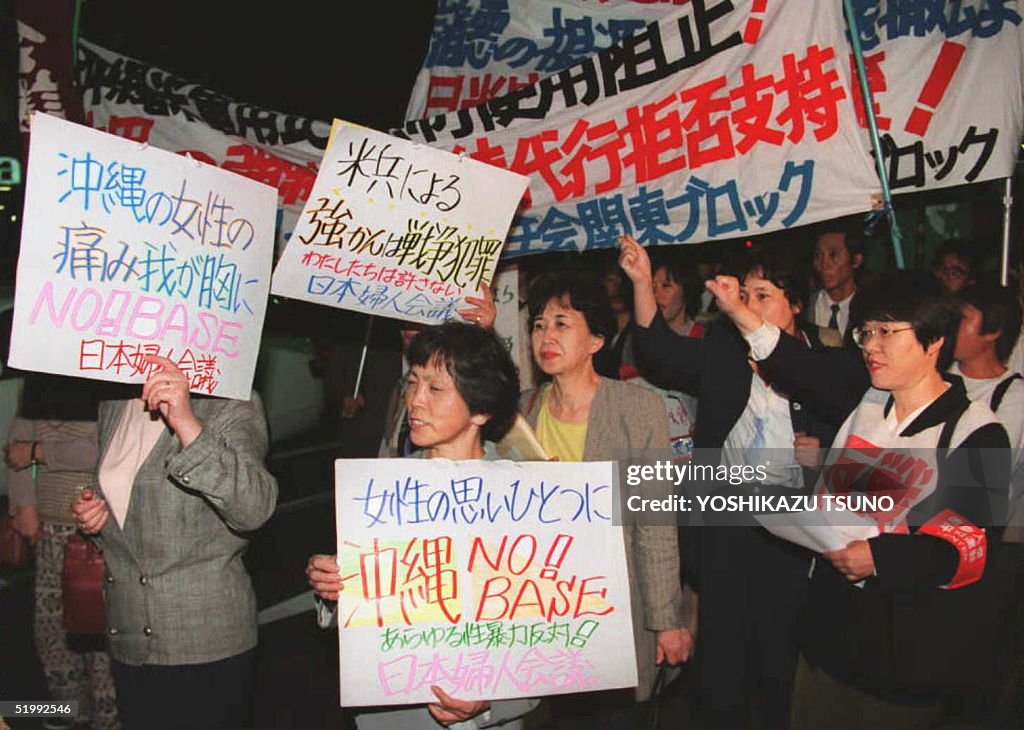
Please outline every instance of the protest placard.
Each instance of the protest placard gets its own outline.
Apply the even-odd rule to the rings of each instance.
[[[337,552],[343,586],[338,603],[341,704],[348,706],[409,704],[436,701],[431,684],[460,699],[500,699],[635,686],[637,678],[622,527],[611,524],[613,462],[574,463],[458,461],[414,459],[336,461]]]
[[[188,377],[191,391],[227,397],[249,398],[266,306],[272,252],[276,194],[273,188],[209,165],[39,113],[33,116],[24,217],[17,279],[10,363],[15,368],[120,382],[142,382],[153,367],[145,356],[158,354],[174,361]]]
[[[319,304],[430,324],[447,321],[463,306],[466,295],[478,295],[481,283],[490,283],[513,215],[529,182],[526,177],[473,160],[354,125],[337,121],[312,193],[276,267],[272,284],[272,293]]]

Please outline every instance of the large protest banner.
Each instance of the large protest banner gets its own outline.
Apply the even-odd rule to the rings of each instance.
[[[857,86],[841,2],[815,3],[813,14],[799,3],[771,0],[555,1],[447,0],[439,5],[430,49],[409,109],[431,96],[424,113],[458,107],[446,115],[408,121],[398,133],[531,176],[532,206],[517,217],[504,258],[552,250],[614,247],[618,233],[631,232],[650,244],[689,243],[751,235],[869,210],[879,189]],[[855,0],[854,5],[881,124],[883,149],[894,191],[910,192],[1007,176],[1014,162],[1021,125],[1021,0],[966,0],[954,4]],[[176,151],[192,150],[206,159],[279,188],[281,239],[289,235],[309,194],[329,131],[327,124],[241,104],[147,64],[83,42],[79,50],[79,79],[85,90],[84,106],[94,126]]]
[[[449,0],[438,4],[428,50],[410,97],[405,118],[417,119],[471,107],[533,83],[546,76],[561,71],[591,55],[611,46],[665,16],[668,10],[690,0],[600,0],[530,0],[474,2],[470,0]]]
[[[308,203],[274,271],[272,293],[318,304],[429,324],[448,321],[464,303],[465,295],[479,295],[480,284],[491,281],[512,218],[529,182],[523,175],[338,120]]]
[[[144,360],[148,354],[172,359],[187,374],[192,391],[243,399],[250,396],[266,305],[272,255],[275,196],[273,188],[185,157],[142,145],[37,112],[33,117],[21,250],[19,258],[10,363],[17,368],[121,382],[142,382],[153,367]]]
[[[889,0],[859,0],[855,3],[857,28],[864,53],[868,82],[873,96],[890,185],[896,194],[952,186],[1012,176],[1024,124],[1024,7],[1016,0],[967,0],[963,2],[911,3]],[[867,128],[859,87],[854,87],[859,123]]]
[[[811,14],[799,3],[756,3],[721,0],[692,0],[619,43],[533,85],[469,109],[406,124],[402,130],[412,139],[427,141],[531,176],[531,208],[518,216],[505,257],[562,249],[577,250],[614,246],[622,232],[631,233],[648,246],[754,235],[871,209],[879,187],[866,142],[857,125],[848,92],[849,71],[839,3],[819,3]]]
[[[343,586],[338,602],[341,704],[349,706],[405,704],[436,701],[431,684],[462,700],[497,699],[634,686],[637,680],[622,528],[611,524],[613,463],[490,462],[405,459],[336,461],[337,552]]]
[[[847,195],[860,206],[818,204],[823,185],[837,193],[850,179],[826,172],[825,164],[843,163],[839,146],[813,148],[813,185],[805,212],[778,225],[787,196],[783,188],[748,199],[746,187],[774,139],[790,146],[800,113],[809,131],[837,104],[845,108],[837,119],[838,137],[860,137],[851,143],[871,166],[870,144],[841,3],[816,3],[812,14],[799,4],[766,0],[609,3],[622,39],[593,57],[578,61],[576,49],[606,45],[610,26],[584,19],[586,2],[563,0],[548,4],[451,0],[438,7],[431,47],[409,106],[429,97],[435,108],[463,109],[439,118],[408,121],[403,129],[412,137],[471,152],[547,182],[551,195],[538,198],[545,185],[532,183],[535,207],[519,218],[506,257],[554,249],[614,246],[613,230],[657,226],[647,243],[678,243],[754,234],[865,210],[861,169]],[[1009,175],[1022,125],[1020,2],[1016,0],[968,0],[956,3],[916,3],[858,0],[853,3],[881,124],[883,149],[895,192],[929,189]],[[724,159],[700,158],[700,169],[670,206],[636,186],[659,167],[641,164],[653,155],[676,163],[678,178],[696,166],[683,160],[692,143]],[[528,85],[509,71],[510,64],[519,71],[542,63],[549,77]],[[594,110],[619,104],[620,116],[591,119]],[[724,78],[708,68],[725,58],[734,60]],[[645,107],[630,109],[631,91],[640,88]],[[724,165],[735,188],[714,177]],[[656,26],[636,28],[653,13],[661,18]],[[853,106],[860,130],[848,127]],[[623,197],[602,195],[608,189],[624,189]],[[590,185],[596,175],[606,190]],[[740,174],[731,163],[745,160]]]

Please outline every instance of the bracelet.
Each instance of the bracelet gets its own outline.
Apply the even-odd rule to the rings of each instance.
[[[38,441],[33,441],[30,452],[30,465],[35,466],[39,465],[39,461],[37,457],[37,453]]]

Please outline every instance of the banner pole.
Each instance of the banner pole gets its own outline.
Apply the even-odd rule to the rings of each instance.
[[[370,338],[374,319],[374,315],[368,315],[367,326],[357,376],[353,393],[353,398],[357,398],[359,394]]]
[[[858,29],[856,24],[852,0],[843,0],[845,13],[859,80],[864,110],[868,122],[872,147],[874,153],[877,171],[881,183],[884,211],[889,220],[889,225],[895,262],[898,269],[905,269],[905,264],[900,234],[892,201],[892,197],[880,141],[874,109],[873,97],[868,83]]]
[[[1002,244],[1001,267],[1001,271],[1000,282],[1003,287],[1007,286],[1009,281],[1009,265],[1011,241],[1011,219],[1013,203],[1012,189],[1013,174],[1005,179],[1004,198],[1004,214]]]
[[[77,54],[80,32],[80,28],[82,8],[82,0],[75,0],[75,4],[73,16],[71,43],[71,62],[73,67],[77,64],[78,60]]]

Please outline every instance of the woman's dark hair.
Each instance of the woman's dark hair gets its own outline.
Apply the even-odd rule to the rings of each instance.
[[[961,302],[974,306],[981,314],[982,319],[981,334],[1000,333],[995,343],[996,356],[1003,364],[1008,359],[1021,332],[1022,316],[1020,302],[1012,289],[993,283],[968,285],[956,294]]]
[[[784,293],[790,304],[804,308],[807,300],[807,276],[800,266],[795,263],[792,256],[775,250],[761,249],[752,253],[743,260],[735,274],[741,282],[748,276],[753,274],[770,282]]]
[[[694,312],[700,307],[700,296],[704,288],[692,266],[675,254],[671,255],[664,252],[660,252],[651,255],[651,274],[657,274],[659,270],[664,269],[669,281],[683,287],[683,302],[686,309],[686,317],[692,317]]]
[[[961,315],[957,300],[943,289],[940,282],[927,272],[905,270],[887,272],[880,275],[860,292],[859,321],[850,324],[860,326],[866,321],[896,322],[903,321],[912,324],[916,339],[925,349],[938,339],[945,338],[936,365],[938,372],[945,372],[951,364]]]
[[[74,377],[32,372],[26,372],[24,378],[19,414],[22,418],[37,420],[82,421],[95,421],[97,417],[98,404],[108,390],[103,383]],[[133,389],[138,392],[138,385]]]
[[[552,299],[562,301],[567,299],[567,303],[571,308],[581,312],[591,334],[603,337],[607,346],[617,331],[617,324],[610,305],[607,294],[599,277],[590,271],[561,270],[543,273],[537,276],[531,284],[528,297],[528,309],[531,322],[543,313],[544,308]]]
[[[481,429],[482,440],[497,442],[506,435],[514,422],[517,411],[519,387],[518,371],[508,352],[494,333],[476,326],[458,322],[450,322],[441,325],[424,329],[410,343],[407,354],[410,365],[425,366],[433,362],[443,366],[451,376],[460,395],[466,403],[471,414],[491,417]]]

